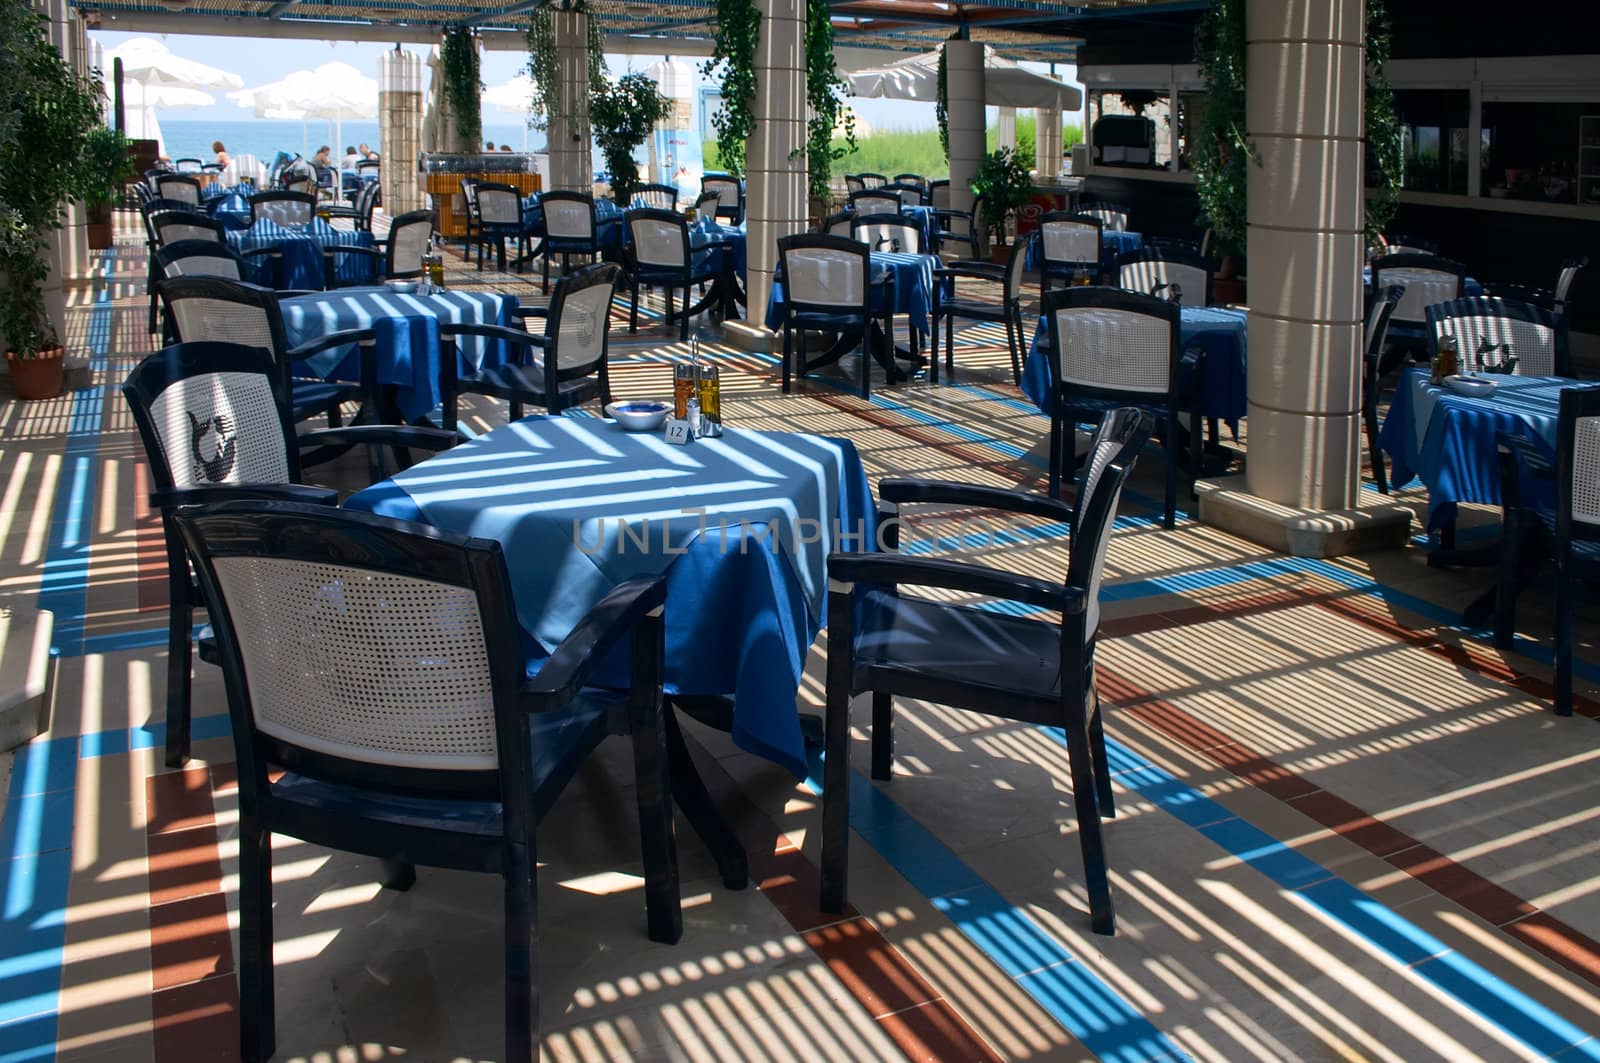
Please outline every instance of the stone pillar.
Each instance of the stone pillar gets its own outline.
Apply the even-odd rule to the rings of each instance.
[[[1060,174],[1063,138],[1062,133],[1062,111],[1055,109],[1036,109],[1036,175],[1041,179],[1054,178]]]
[[[588,62],[588,18],[587,13],[557,10],[551,14],[558,61],[558,75],[561,88],[561,113],[550,116],[548,133],[552,189],[591,193],[593,186],[593,167],[590,137]]]
[[[746,200],[748,262],[747,283],[749,320],[756,323],[764,319],[773,272],[777,264],[777,241],[780,237],[805,231],[807,220],[806,197],[807,163],[803,149],[805,141],[806,95],[804,52],[805,0],[757,0],[761,21],[755,60],[754,130],[747,147]]]
[[[421,149],[423,106],[422,58],[415,53],[397,47],[379,56],[378,63],[380,141],[386,163],[383,169],[384,211],[391,217],[421,208],[424,201],[417,170],[417,157]]]
[[[1247,127],[1262,163],[1249,169],[1248,249],[1249,305],[1248,409],[1250,440],[1247,468],[1248,492],[1281,505],[1318,509],[1346,509],[1355,505],[1361,384],[1364,48],[1362,0],[1247,0]]]
[[[1016,114],[1016,107],[998,107],[998,126],[997,147],[1016,149],[1017,145]]]
[[[969,210],[974,202],[970,184],[985,153],[984,68],[983,44],[957,39],[945,43],[951,208]]]

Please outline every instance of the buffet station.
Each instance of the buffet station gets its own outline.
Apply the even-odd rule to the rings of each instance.
[[[424,153],[419,154],[419,182],[437,212],[439,232],[446,240],[465,238],[467,228],[467,206],[461,192],[461,181],[468,178],[511,185],[525,195],[541,191],[548,171],[548,155],[541,153]]]

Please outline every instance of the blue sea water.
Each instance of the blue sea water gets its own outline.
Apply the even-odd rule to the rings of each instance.
[[[343,144],[333,145],[333,124],[318,120],[306,123],[278,120],[253,120],[217,121],[168,118],[161,115],[160,121],[168,158],[194,157],[209,160],[212,156],[211,143],[221,139],[231,155],[253,154],[264,162],[270,162],[279,150],[310,156],[325,143],[334,147],[336,156],[342,156],[344,147],[366,143],[382,154],[383,148],[378,137],[378,123],[374,121],[347,121],[342,124]],[[546,138],[544,131],[528,130],[514,123],[485,123],[483,138],[496,144],[509,143],[514,150],[543,150]]]

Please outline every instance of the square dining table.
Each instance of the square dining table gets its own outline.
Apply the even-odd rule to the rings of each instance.
[[[289,345],[293,347],[341,330],[373,328],[378,384],[392,386],[397,408],[406,421],[417,421],[440,404],[439,373],[439,322],[514,325],[518,299],[513,295],[451,290],[428,294],[403,294],[384,286],[340,289],[284,298],[279,301]],[[302,364],[324,379],[360,380],[360,364],[356,345],[346,345],[317,354]],[[502,342],[467,336],[461,343],[457,356],[471,369],[504,364],[508,355]]]
[[[801,778],[808,771],[796,700],[806,655],[826,616],[826,557],[835,550],[872,550],[877,524],[867,479],[853,443],[815,435],[726,428],[722,437],[669,446],[659,432],[630,434],[608,419],[560,416],[523,418],[436,456],[350,497],[345,506],[495,540],[503,545],[530,669],[534,670],[602,596],[627,579],[665,576],[667,581],[665,687],[668,696],[732,696],[732,735],[738,746],[779,763]],[[599,670],[603,685],[626,686],[627,655],[619,649]]]

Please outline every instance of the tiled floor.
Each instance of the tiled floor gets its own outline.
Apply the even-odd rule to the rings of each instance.
[[[1120,813],[1108,829],[1120,924],[1115,939],[1089,933],[1063,747],[1054,734],[917,703],[898,703],[896,777],[886,784],[854,779],[850,914],[842,920],[816,911],[816,792],[711,730],[690,725],[703,775],[751,854],[752,888],[726,890],[696,836],[680,825],[685,934],[672,948],[646,940],[627,749],[609,747],[574,781],[540,835],[540,969],[544,1054],[551,1059],[1040,1059],[1593,1058],[1600,1055],[1600,729],[1600,608],[1582,609],[1579,716],[1556,720],[1548,710],[1549,574],[1525,598],[1519,652],[1504,655],[1453,618],[1490,575],[1428,569],[1422,547],[1335,562],[1286,560],[1189,519],[1167,533],[1153,520],[1159,464],[1145,459],[1112,543],[1100,665]],[[157,748],[164,691],[164,554],[143,497],[149,478],[116,383],[147,349],[138,258],[127,251],[94,287],[74,292],[70,339],[95,357],[90,386],[47,404],[0,404],[0,601],[55,610],[60,658],[52,732],[0,766],[8,774],[0,850],[0,1060],[228,1060],[236,1056],[237,808],[219,675],[196,666],[196,757],[183,772],[164,771]],[[410,893],[382,890],[376,863],[278,837],[274,846],[278,1059],[497,1059],[501,1050],[500,888],[492,878],[422,869]],[[851,438],[873,477],[913,474],[1039,488],[1046,421],[1011,387],[997,329],[962,334],[957,384],[886,387],[865,403],[824,378],[782,397],[772,358],[718,347],[732,422]],[[625,395],[664,395],[679,344],[657,325],[629,338],[618,315],[613,380]],[[1064,570],[1061,538],[994,546],[988,561],[1052,577]],[[821,706],[825,634],[809,659],[799,707]],[[536,297],[526,280],[469,272],[456,279]],[[503,418],[483,405],[466,422],[478,431]]]

